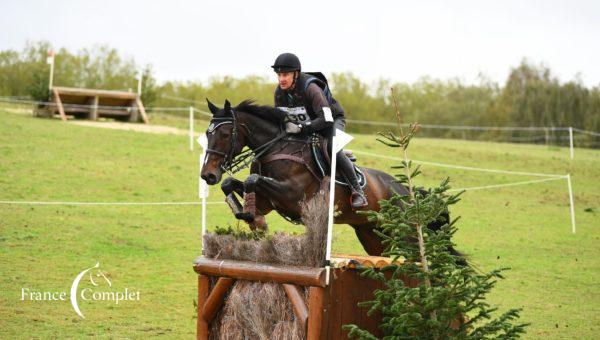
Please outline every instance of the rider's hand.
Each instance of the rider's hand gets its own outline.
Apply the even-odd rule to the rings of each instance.
[[[301,132],[301,126],[300,126],[297,124],[291,122],[287,122],[289,123],[286,123],[286,132],[289,133],[296,134]]]

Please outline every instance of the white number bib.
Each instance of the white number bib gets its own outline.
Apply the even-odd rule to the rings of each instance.
[[[295,123],[299,123],[307,121],[309,118],[306,110],[305,107],[301,106],[302,107],[291,107],[293,108],[285,107],[278,107],[278,109],[285,111],[286,111],[290,120],[291,121]]]

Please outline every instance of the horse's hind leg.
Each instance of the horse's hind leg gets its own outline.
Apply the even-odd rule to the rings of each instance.
[[[251,222],[247,222],[251,230],[261,229],[266,231],[268,229],[268,225],[266,221],[265,216],[261,214],[256,214]]]
[[[359,240],[365,250],[369,255],[374,256],[381,256],[381,255],[385,249],[381,242],[381,238],[374,232],[375,224],[365,224],[363,225],[352,225]]]
[[[258,175],[259,174],[251,174],[244,183],[244,211],[240,214],[240,218],[248,222],[252,229],[257,228],[266,229],[266,223],[263,216],[273,209],[270,201],[282,201],[286,199],[297,203],[290,203],[290,205],[296,205],[299,200],[290,199],[290,192],[294,191],[289,183],[278,181],[272,178]]]

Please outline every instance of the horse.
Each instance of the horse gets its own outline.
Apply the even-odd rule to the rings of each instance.
[[[212,118],[206,133],[208,141],[204,163],[201,172],[201,177],[209,185],[215,185],[221,181],[223,173],[251,164],[249,177],[243,182],[231,177],[224,180],[221,187],[226,196],[226,201],[234,212],[236,217],[249,223],[251,228],[267,228],[264,216],[274,210],[291,221],[299,221],[301,214],[300,202],[322,190],[329,190],[316,171],[317,164],[311,154],[309,137],[286,135],[284,125],[287,113],[272,106],[255,105],[251,100],[247,100],[234,107],[226,99],[223,109],[218,108],[207,99]],[[368,255],[380,256],[385,248],[376,232],[377,222],[369,221],[367,216],[351,209],[350,191],[346,186],[335,184],[335,204],[339,212],[334,218],[334,223],[351,225]],[[386,173],[375,169],[360,167],[360,171],[365,175],[367,185],[364,189],[368,204],[362,211],[379,211],[380,207],[379,200],[389,200],[394,194],[409,195],[408,189],[396,181],[394,177]],[[449,221],[449,216],[445,216],[446,220],[441,219],[429,225],[431,229],[436,230]],[[235,194],[242,196],[245,202],[243,210]]]

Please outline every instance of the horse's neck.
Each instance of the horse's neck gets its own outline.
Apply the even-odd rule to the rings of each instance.
[[[250,149],[255,150],[260,147],[264,145],[270,141],[276,138],[279,133],[279,128],[272,123],[256,117],[249,118],[251,119],[246,119],[241,123],[246,125],[248,129],[243,128],[246,134],[246,144]]]

